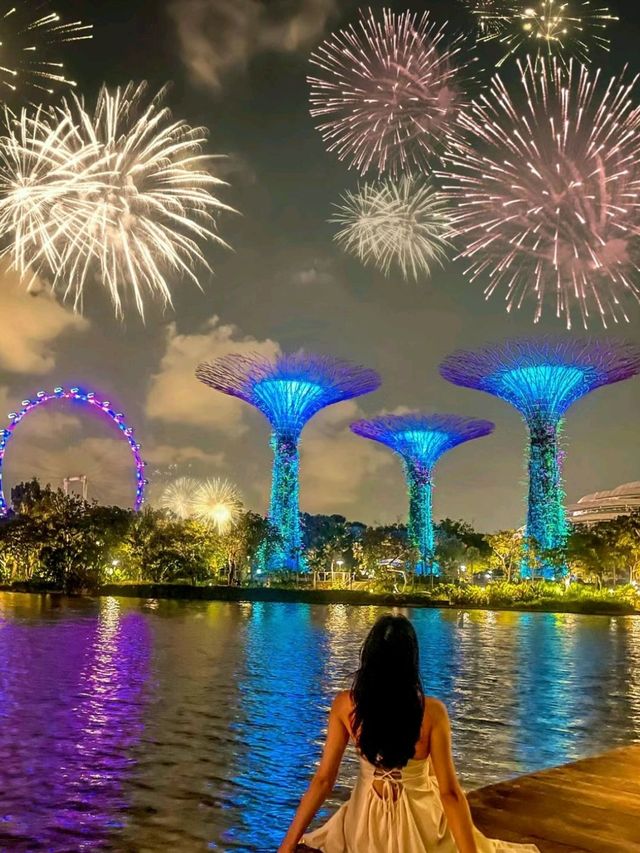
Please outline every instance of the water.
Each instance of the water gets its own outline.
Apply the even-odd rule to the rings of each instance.
[[[347,686],[361,640],[382,609],[300,605],[138,601],[113,598],[53,601],[35,596],[0,594],[0,851],[169,850],[274,851],[320,752],[325,715],[334,692]],[[640,619],[541,614],[416,610],[410,613],[420,637],[424,678],[428,691],[446,701],[453,719],[456,757],[465,786],[472,787],[593,754],[640,738]],[[349,752],[329,809],[347,796],[356,766]]]

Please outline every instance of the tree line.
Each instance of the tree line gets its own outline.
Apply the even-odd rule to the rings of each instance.
[[[266,578],[261,568],[280,543],[276,529],[262,516],[246,510],[226,533],[195,519],[181,519],[166,510],[147,508],[138,514],[124,508],[99,506],[32,480],[12,490],[13,511],[0,522],[0,581],[6,584],[27,582],[69,591],[97,589],[108,582],[260,583]],[[343,515],[303,515],[304,551],[308,568],[329,583],[364,582],[371,589],[397,589],[399,575],[413,582],[412,569],[420,559],[404,524],[368,525],[347,520]],[[517,529],[482,534],[466,522],[444,519],[435,526],[436,557],[441,583],[468,584],[496,581],[517,582],[529,557],[533,576],[540,557]],[[599,587],[640,581],[640,513],[587,527],[577,526],[570,530],[566,549],[560,554],[545,555],[545,561],[554,560],[576,580]],[[282,575],[278,582],[285,583],[294,580]]]

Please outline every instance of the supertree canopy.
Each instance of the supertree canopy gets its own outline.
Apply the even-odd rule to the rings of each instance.
[[[271,444],[274,454],[272,485],[269,517],[281,536],[281,542],[269,568],[298,570],[301,566],[302,535],[299,516],[299,439],[304,426],[314,415],[327,406],[374,391],[380,386],[380,378],[375,371],[327,356],[311,354],[301,351],[268,358],[258,354],[227,354],[210,363],[201,363],[196,370],[197,378],[212,388],[245,401],[256,408],[267,418],[272,428]]]
[[[399,415],[388,415],[352,423],[351,430],[356,434],[388,446],[402,458],[409,490],[409,536],[419,555],[418,574],[439,574],[434,557],[434,537],[432,515],[432,501],[433,469],[442,455],[459,444],[488,435],[494,430],[494,424],[488,421],[472,419],[453,415],[412,413]]]
[[[597,388],[629,378],[640,372],[640,346],[607,341],[523,339],[473,352],[459,351],[446,358],[440,369],[442,376],[455,384],[484,391],[505,400],[521,413],[529,429],[529,491],[526,536],[538,553],[537,560],[545,577],[550,578],[565,568],[556,559],[562,555],[566,540],[567,530],[561,472],[562,455],[558,446],[564,414],[573,403]],[[531,570],[525,566],[523,570],[527,574]]]

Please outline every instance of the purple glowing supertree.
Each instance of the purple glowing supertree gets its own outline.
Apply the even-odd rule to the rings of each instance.
[[[564,567],[560,562],[566,541],[567,528],[562,485],[559,439],[564,415],[573,403],[597,388],[629,378],[640,372],[640,346],[606,341],[525,339],[511,341],[475,352],[459,351],[452,354],[442,364],[440,370],[443,377],[457,385],[481,390],[505,400],[520,412],[528,426],[530,437],[528,464],[529,474],[529,489],[526,537],[535,547],[544,577],[551,578]],[[524,565],[525,574],[530,570]]]
[[[444,199],[452,206],[449,237],[460,242],[460,256],[468,260],[467,272],[472,280],[484,280],[486,297],[502,291],[508,312],[530,300],[534,302],[536,323],[548,306],[571,327],[573,315],[577,313],[586,329],[592,312],[604,323],[628,319],[625,303],[640,303],[640,107],[636,102],[638,77],[604,77],[570,61],[567,69],[557,60],[539,65],[531,57],[519,66],[520,90],[513,92],[497,74],[486,93],[458,115],[460,134],[451,137],[441,173]]]
[[[460,36],[447,43],[444,28],[433,23],[426,12],[420,17],[409,12],[398,14],[383,8],[381,21],[370,11],[368,17],[363,13],[357,26],[352,25],[334,34],[312,54],[311,61],[320,71],[321,76],[311,76],[311,115],[322,120],[318,127],[328,148],[362,173],[372,170],[394,176],[409,169],[423,170],[453,127],[460,107],[466,100],[460,74],[471,63],[464,55],[465,40]]]
[[[377,390],[381,380],[376,372],[335,358],[298,351],[294,353],[278,355],[272,359],[256,354],[228,354],[210,363],[201,363],[196,370],[197,378],[212,388],[245,401],[259,410],[268,420],[272,428],[271,444],[274,454],[273,473],[269,517],[282,538],[278,552],[270,562],[270,568],[298,570],[303,564],[301,552],[302,538],[299,514],[299,444],[301,433],[307,422],[324,407]]]
[[[494,424],[488,421],[472,419],[453,415],[410,413],[399,415],[388,415],[352,423],[351,430],[357,435],[383,444],[390,448],[402,458],[409,492],[409,537],[419,556],[419,562],[416,568],[418,574],[440,574],[434,558],[434,538],[432,510],[433,469],[442,455],[462,443],[488,435],[494,430]]]

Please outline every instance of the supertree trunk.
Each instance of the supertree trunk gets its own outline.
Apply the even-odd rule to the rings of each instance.
[[[422,466],[406,460],[405,465],[409,494],[409,513],[408,532],[410,541],[417,550],[419,555],[419,561],[416,567],[416,573],[421,576],[428,575],[438,575],[439,571],[435,562],[435,553],[432,511],[432,478],[430,470]]]
[[[535,553],[529,554],[523,562],[522,573],[524,577],[532,577],[535,568],[547,580],[567,573],[563,558],[567,537],[567,527],[561,469],[562,455],[559,445],[561,422],[552,422],[541,419],[530,423],[529,472],[529,486],[526,536]]]
[[[280,534],[281,543],[270,560],[269,568],[275,571],[285,569],[297,571],[302,568],[302,534],[299,511],[299,451],[297,438],[286,434],[273,432],[271,441],[274,457],[269,518]]]

